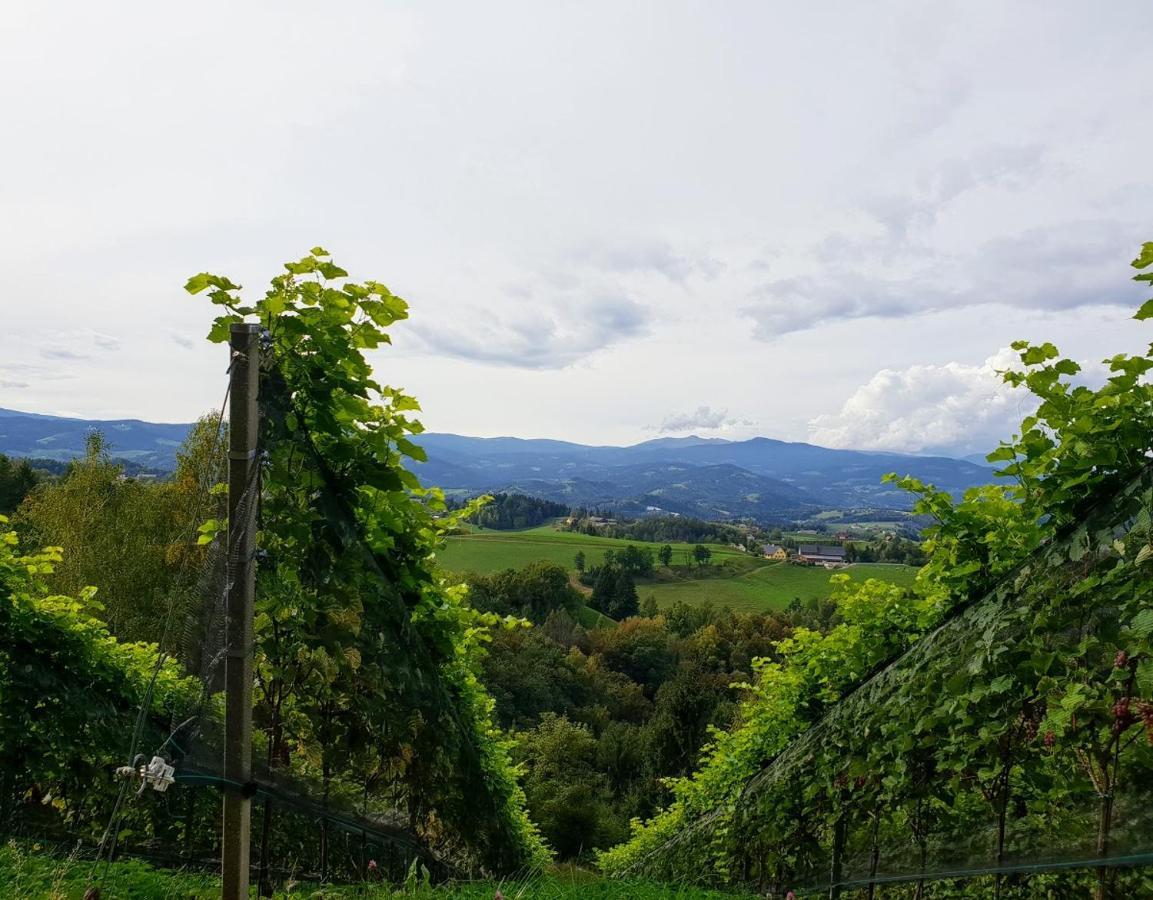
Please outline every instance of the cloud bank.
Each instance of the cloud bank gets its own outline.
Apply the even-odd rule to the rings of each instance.
[[[837,413],[818,416],[809,423],[810,440],[820,445],[843,448],[913,452],[942,452],[956,456],[989,451],[1001,440],[1010,436],[1028,410],[1028,395],[1004,384],[999,372],[1020,363],[1015,353],[1006,347],[977,366],[951,362],[940,365],[915,365],[900,370],[883,369],[854,391]]]

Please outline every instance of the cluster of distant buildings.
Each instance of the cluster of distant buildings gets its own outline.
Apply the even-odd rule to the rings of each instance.
[[[762,549],[762,555],[767,559],[791,562],[809,565],[818,565],[828,568],[836,568],[848,565],[845,546],[839,545],[801,544],[795,552],[775,544],[765,544]]]

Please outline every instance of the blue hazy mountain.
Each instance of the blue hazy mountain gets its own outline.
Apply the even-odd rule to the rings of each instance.
[[[65,461],[83,455],[88,435],[95,430],[100,431],[108,444],[111,455],[145,466],[166,470],[174,469],[176,460],[175,453],[185,438],[191,426],[187,424],[161,424],[132,419],[108,420],[91,420],[27,413],[0,408],[0,452],[6,455]]]
[[[430,433],[417,438],[430,458],[416,469],[424,482],[468,491],[517,490],[568,503],[629,512],[664,510],[713,518],[796,518],[810,514],[817,508],[857,509],[866,508],[910,509],[909,495],[881,481],[886,472],[914,475],[958,496],[967,488],[993,480],[990,467],[952,458],[830,449],[805,443],[756,438],[739,442],[696,438],[655,440],[627,447],[592,446],[556,441],[537,441],[508,438],[476,438]]]
[[[667,512],[713,519],[751,518],[773,520],[805,518],[821,510],[910,509],[909,496],[880,481],[888,471],[914,475],[955,494],[993,479],[990,467],[952,458],[854,451],[762,438],[739,441],[697,437],[661,438],[626,447],[587,445],[565,441],[508,437],[481,438],[431,432],[417,437],[429,460],[413,466],[423,482],[457,492],[518,491],[577,506],[594,507],[629,514]],[[151,423],[133,419],[100,421],[0,410],[0,454],[64,461],[82,455],[88,434],[97,429],[104,435],[113,456],[168,471],[175,467],[175,453],[191,425]]]

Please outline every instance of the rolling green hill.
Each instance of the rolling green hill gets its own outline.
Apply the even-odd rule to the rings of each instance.
[[[631,544],[656,550],[660,545],[622,539],[599,537],[557,530],[551,524],[516,532],[483,530],[448,538],[448,547],[439,555],[439,562],[447,569],[458,572],[473,571],[485,573],[510,568],[519,568],[535,561],[550,561],[572,570],[575,553],[583,551],[590,566],[601,564],[605,550],[620,550]],[[714,561],[731,558],[752,559],[748,554],[730,547],[710,545]],[[673,543],[675,564],[685,563],[685,554],[692,552],[693,544]]]
[[[674,544],[674,566],[668,570],[658,568],[656,578],[637,582],[640,599],[652,596],[663,609],[679,601],[694,603],[706,602],[744,612],[783,608],[796,598],[802,601],[829,596],[831,570],[770,562],[727,546],[711,545],[713,564],[701,570],[687,563],[692,544]],[[606,550],[620,550],[631,543],[656,549],[659,545],[559,531],[549,525],[518,532],[480,530],[469,534],[451,537],[438,560],[448,571],[488,573],[508,568],[519,568],[537,561],[549,561],[573,571],[574,554],[582,550],[590,567],[601,562]],[[859,564],[840,570],[859,580],[870,577],[900,584],[911,584],[917,570],[913,567],[883,564]]]
[[[827,597],[830,593],[830,578],[835,572],[822,568],[791,565],[787,563],[759,561],[752,567],[741,567],[726,576],[657,581],[638,584],[638,593],[642,600],[652,595],[662,609],[681,601],[695,603],[707,602],[717,606],[727,606],[738,612],[750,612],[783,608],[795,599],[803,601]],[[837,571],[859,580],[873,578],[897,584],[911,584],[916,574],[916,567],[884,564],[856,564]],[[723,566],[722,571],[733,567]]]

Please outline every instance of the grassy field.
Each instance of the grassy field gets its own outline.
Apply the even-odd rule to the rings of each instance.
[[[406,888],[377,885],[322,886],[304,883],[276,894],[277,898],[313,898],[319,900],[414,898],[425,900],[493,900],[499,890],[505,900],[605,900],[628,897],[637,900],[721,900],[750,895],[723,894],[686,887],[637,881],[607,881],[577,869],[515,881],[469,883],[431,888],[418,886]],[[27,900],[81,900],[87,887],[91,863],[49,855],[13,843],[0,847],[0,897]],[[220,880],[214,876],[154,868],[139,862],[127,861],[96,869],[95,883],[103,882],[102,897],[120,900],[216,900],[220,895]]]
[[[549,524],[537,528],[514,532],[485,530],[449,538],[447,547],[440,554],[439,561],[447,570],[459,572],[472,571],[486,573],[512,568],[519,568],[536,561],[550,561],[572,571],[574,556],[579,551],[584,552],[589,566],[599,564],[606,549],[619,550],[631,544],[657,549],[659,545],[619,539],[597,537],[557,530]],[[725,558],[750,558],[747,554],[729,547],[710,545],[715,562]],[[685,563],[685,554],[692,552],[693,544],[673,543],[674,563]]]
[[[680,601],[695,603],[708,602],[717,606],[727,606],[738,612],[750,612],[784,608],[796,598],[802,601],[827,597],[830,592],[830,579],[834,572],[822,568],[797,566],[778,562],[762,561],[754,567],[747,567],[726,577],[699,578],[688,580],[663,580],[638,584],[638,593],[642,600],[650,596],[655,597],[659,608],[666,608]],[[904,585],[911,584],[917,571],[912,567],[898,565],[858,564],[837,571],[859,580],[872,578]]]
[[[693,544],[674,544],[673,570],[659,570],[655,580],[637,583],[639,598],[654,597],[662,609],[680,601],[695,603],[706,602],[744,612],[783,608],[798,597],[801,601],[829,596],[831,570],[770,562],[727,546],[711,545],[713,565],[701,571],[686,563]],[[606,550],[619,550],[631,543],[655,548],[659,545],[559,531],[548,525],[517,532],[482,531],[450,538],[448,546],[440,555],[440,563],[450,571],[486,573],[524,566],[535,561],[550,561],[572,571],[575,552],[583,551],[589,565],[599,564]],[[883,564],[859,564],[840,570],[857,579],[876,578],[898,584],[911,584],[917,570],[913,567]]]

